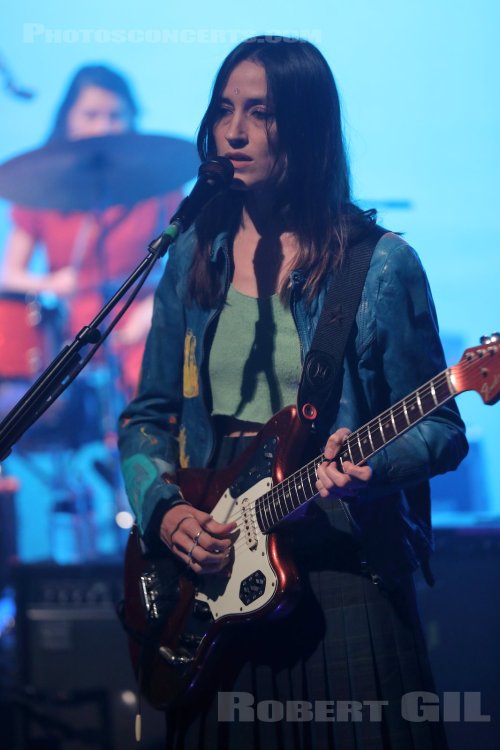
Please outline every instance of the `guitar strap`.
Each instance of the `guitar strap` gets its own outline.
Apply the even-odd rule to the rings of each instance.
[[[297,408],[300,420],[315,433],[322,418],[326,419],[327,406],[340,398],[341,380],[344,356],[349,339],[354,333],[355,316],[360,303],[363,288],[374,249],[380,238],[387,230],[375,225],[361,242],[349,247],[340,269],[336,272],[328,288],[323,306],[310,349],[305,359],[297,397]],[[416,522],[417,532],[415,542],[420,554],[422,572],[427,583],[433,586],[434,580],[429,564],[429,556],[432,549],[430,486],[427,480],[405,490],[410,512]]]
[[[374,248],[380,238],[387,230],[375,225],[363,240],[347,249],[341,267],[336,271],[328,288],[311,347],[304,362],[297,398],[298,413],[301,421],[315,431],[318,422],[325,413],[328,404],[334,403],[335,392],[340,383],[345,350],[351,333]]]

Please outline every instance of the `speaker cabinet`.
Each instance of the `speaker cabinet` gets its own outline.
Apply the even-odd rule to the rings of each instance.
[[[17,648],[19,679],[16,708],[19,718],[17,733],[22,749],[47,747],[53,750],[135,750],[138,746],[134,737],[134,722],[137,703],[136,686],[129,660],[126,638],[116,613],[116,606],[122,596],[122,570],[120,565],[97,564],[76,566],[44,565],[22,565],[14,571],[17,606]],[[142,750],[156,750],[164,746],[164,716],[143,704],[143,735]]]

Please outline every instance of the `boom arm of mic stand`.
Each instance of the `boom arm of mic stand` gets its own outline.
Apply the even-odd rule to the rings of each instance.
[[[93,356],[103,341],[98,327],[134,284],[138,283],[142,277],[146,277],[158,259],[164,255],[180,231],[180,225],[174,222],[158,237],[149,244],[148,253],[113,296],[104,306],[90,324],[81,329],[71,344],[65,346],[62,350],[7,415],[0,424],[0,461],[4,460],[10,453],[13,447],[22,436],[59,397],[79,373],[82,360],[80,353],[83,347],[89,344],[94,345]]]

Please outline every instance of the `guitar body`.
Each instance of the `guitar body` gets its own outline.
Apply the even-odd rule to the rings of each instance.
[[[129,642],[133,665],[143,693],[153,706],[162,707],[178,702],[189,702],[210,682],[215,670],[222,669],[217,654],[235,626],[260,618],[281,616],[292,607],[299,591],[298,575],[285,543],[278,533],[261,533],[255,514],[255,501],[300,466],[309,434],[297,419],[295,407],[287,407],[272,418],[256,437],[249,448],[232,464],[220,471],[187,469],[179,471],[177,479],[183,495],[198,508],[210,513],[219,522],[238,521],[238,533],[233,549],[234,556],[227,575],[195,576],[166,547],[156,556],[143,551],[137,528],[132,531],[126,550],[124,622],[130,636]]]

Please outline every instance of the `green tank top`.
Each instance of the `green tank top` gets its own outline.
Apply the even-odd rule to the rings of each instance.
[[[247,421],[265,423],[278,411],[286,405],[295,403],[301,372],[300,343],[291,311],[283,306],[277,294],[267,298],[255,298],[240,293],[231,284],[226,303],[221,313],[209,358],[209,372],[213,401],[213,414],[230,416]]]

